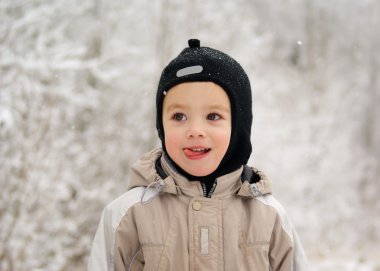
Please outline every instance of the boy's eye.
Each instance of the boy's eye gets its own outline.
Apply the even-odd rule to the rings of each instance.
[[[186,116],[182,113],[175,113],[172,118],[173,119],[177,121],[182,121],[186,120]]]
[[[213,121],[221,119],[221,116],[219,114],[215,113],[211,113],[207,115],[207,120],[213,120]]]

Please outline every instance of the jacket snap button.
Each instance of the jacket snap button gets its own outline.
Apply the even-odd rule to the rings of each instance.
[[[193,210],[198,211],[201,209],[201,203],[197,201],[195,203],[194,201],[192,205],[193,209]]]

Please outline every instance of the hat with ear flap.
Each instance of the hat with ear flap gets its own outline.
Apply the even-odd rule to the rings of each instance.
[[[251,134],[252,116],[252,100],[250,82],[246,73],[238,62],[223,52],[207,47],[201,47],[199,39],[190,39],[186,48],[163,69],[158,86],[156,98],[156,126],[163,149],[167,156],[171,159],[166,150],[165,133],[162,120],[163,101],[167,92],[176,85],[187,82],[214,82],[224,89],[228,96],[230,101],[232,122],[230,143],[226,153],[221,162],[216,170],[204,178],[221,176],[237,169],[242,165],[246,164],[250,156],[252,150],[250,138]],[[171,160],[179,172],[183,174],[187,177],[199,180],[201,178],[192,176],[185,172]]]

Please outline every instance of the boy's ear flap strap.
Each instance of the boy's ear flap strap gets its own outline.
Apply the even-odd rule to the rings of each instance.
[[[155,163],[155,168],[158,174],[163,180],[167,178],[168,177],[166,173],[164,171],[161,165],[161,156],[159,157],[158,158]]]

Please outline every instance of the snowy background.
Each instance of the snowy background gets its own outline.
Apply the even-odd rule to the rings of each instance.
[[[103,206],[126,190],[130,166],[139,156],[158,144],[155,127],[154,95],[161,69],[186,46],[188,38],[198,37],[203,45],[220,49],[237,59],[248,72],[253,88],[253,153],[250,162],[270,176],[274,183],[275,195],[288,210],[315,270],[322,271],[380,271],[380,265],[380,106],[380,38],[378,31],[380,24],[380,2],[375,0],[335,0],[331,1],[289,0],[182,1],[168,0],[153,1],[143,0],[0,0],[0,270],[84,270],[91,244]]]

